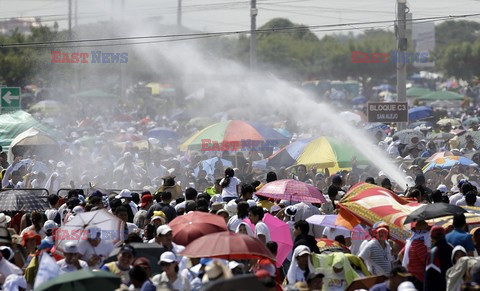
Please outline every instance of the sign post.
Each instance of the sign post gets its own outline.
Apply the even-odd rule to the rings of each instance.
[[[20,98],[21,100],[20,92],[20,88],[18,87],[4,87],[0,88],[0,105],[1,113],[5,113],[18,110],[20,109]]]
[[[396,122],[394,123],[404,122],[408,122],[408,102],[369,102],[367,105],[368,122],[374,122],[389,123]]]

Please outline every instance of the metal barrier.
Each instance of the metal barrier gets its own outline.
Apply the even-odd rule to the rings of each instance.
[[[33,193],[36,193],[33,191],[45,191],[46,193],[46,195],[44,196],[40,195],[41,198],[46,198],[50,195],[48,190],[45,188],[2,188],[1,190],[0,188],[0,192],[11,191],[29,191]]]
[[[104,194],[108,195],[112,193],[118,193],[124,189],[106,189],[86,188],[61,188],[57,190],[57,195],[61,197],[65,197],[68,195],[68,191],[73,190],[82,190],[86,196],[86,197],[90,196],[90,194],[97,190],[101,191]],[[144,191],[144,190],[127,189],[130,190],[132,192],[140,193]],[[67,194],[63,195],[59,194],[63,191],[67,191]]]

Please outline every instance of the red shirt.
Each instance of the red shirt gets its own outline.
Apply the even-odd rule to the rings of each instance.
[[[407,268],[410,273],[416,277],[419,281],[424,282],[424,278],[426,265],[426,259],[428,250],[423,240],[415,240],[410,244],[409,255],[409,262]]]

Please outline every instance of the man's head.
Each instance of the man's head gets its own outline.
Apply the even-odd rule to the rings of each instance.
[[[467,206],[475,206],[475,204],[477,200],[477,192],[475,191],[470,191],[465,195],[465,199]]]
[[[266,182],[268,183],[274,181],[278,180],[277,179],[277,177],[276,173],[271,171],[272,172],[268,172],[266,178]]]
[[[114,214],[120,219],[126,223],[128,220],[128,211],[126,207],[124,206],[120,206],[116,208]]]
[[[79,255],[77,246],[76,242],[70,241],[65,244],[64,250],[65,262],[70,265],[73,265],[77,260],[78,262],[78,255]]]
[[[161,225],[156,229],[157,240],[165,249],[170,250],[173,248],[172,239],[173,241],[173,236],[172,229],[167,225]]]
[[[444,228],[442,226],[436,225],[431,228],[430,233],[431,241],[433,245],[440,240],[444,239],[446,234],[446,232]]]
[[[308,235],[309,231],[309,223],[304,220],[300,220],[294,223],[294,234],[295,236],[302,235]]]
[[[389,178],[384,178],[381,183],[381,186],[384,188],[389,189],[391,190],[392,188],[392,184]]]
[[[187,188],[185,191],[185,199],[188,200],[196,200],[196,198],[198,194],[197,190],[196,190],[193,188]]]
[[[171,192],[162,192],[161,197],[161,201],[166,204],[169,204],[170,203],[172,199],[172,195]]]
[[[148,210],[153,204],[153,196],[149,194],[146,194],[141,197],[141,202],[140,207]]]
[[[126,244],[121,247],[119,252],[117,256],[117,261],[120,266],[124,269],[126,269],[130,267],[134,260],[135,256],[135,251],[133,247],[130,245]]]
[[[60,199],[58,195],[52,194],[48,196],[48,201],[52,208],[58,208],[60,206],[59,203]]]
[[[340,175],[335,175],[332,179],[332,185],[339,187],[342,187],[343,183],[342,178]]]
[[[241,189],[242,198],[245,200],[251,199],[253,196],[254,191],[255,193],[255,188],[251,185],[249,184],[245,184],[247,185],[243,185]]]
[[[248,216],[250,220],[253,224],[256,224],[263,219],[264,213],[263,208],[259,206],[254,206],[249,209],[249,214]]]
[[[320,271],[315,271],[309,274],[306,281],[310,290],[322,290],[324,274],[319,272]]]
[[[458,213],[453,216],[453,225],[455,229],[463,229],[466,225],[466,218],[464,214],[462,213]]]
[[[148,277],[146,270],[140,266],[135,266],[135,265],[129,270],[129,274],[131,282],[134,286],[135,288],[140,289],[145,281],[149,278]]]

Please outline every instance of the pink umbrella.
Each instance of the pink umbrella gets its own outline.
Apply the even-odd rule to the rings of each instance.
[[[271,240],[276,242],[278,245],[278,249],[276,257],[276,267],[279,268],[287,257],[290,252],[293,248],[293,243],[290,228],[286,223],[268,213],[264,215],[263,222],[268,226],[270,233]],[[255,230],[255,225],[253,225],[247,217],[243,221],[249,225],[254,232]]]
[[[270,198],[282,200],[286,200],[300,202],[321,203],[325,203],[326,199],[320,191],[311,185],[292,179],[284,179],[271,182],[264,185],[256,194],[259,195]]]

